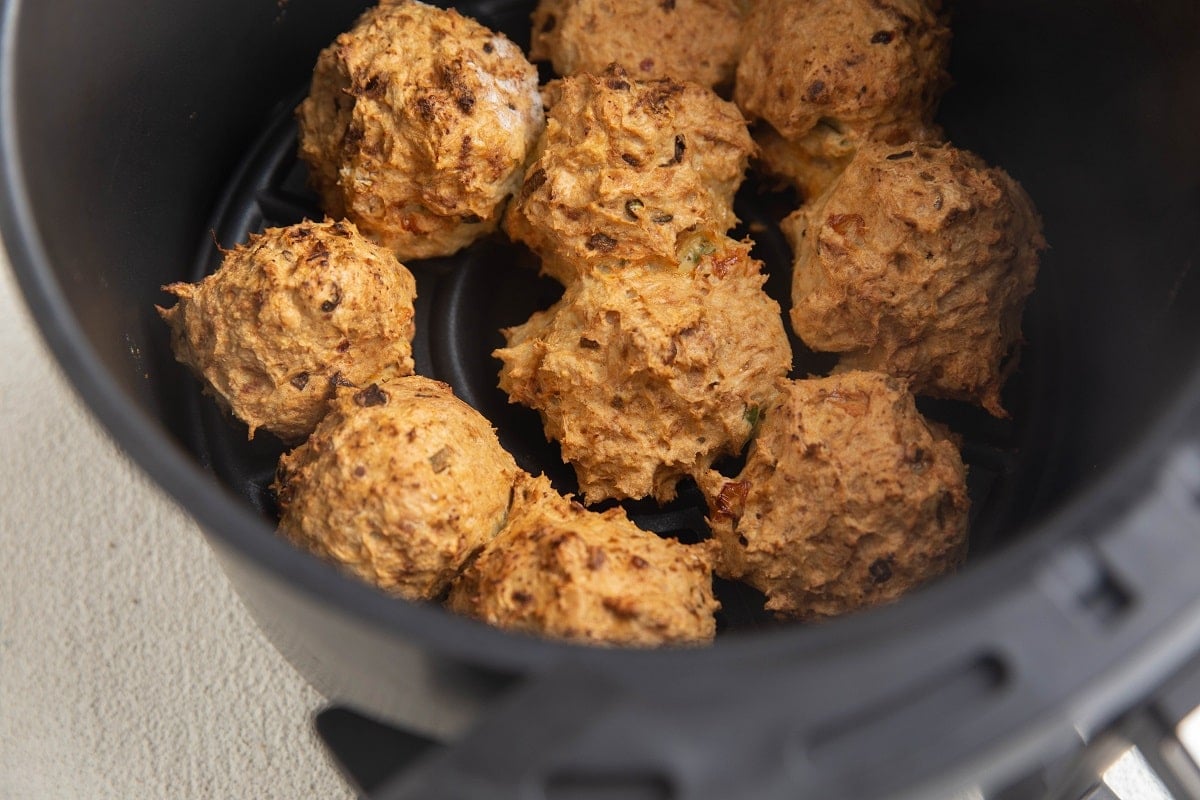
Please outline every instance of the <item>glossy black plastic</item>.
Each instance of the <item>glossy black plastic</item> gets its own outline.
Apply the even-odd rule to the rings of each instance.
[[[287,546],[272,535],[261,470],[277,453],[269,441],[235,446],[237,431],[196,398],[196,384],[173,362],[155,306],[161,284],[195,276],[211,256],[211,230],[247,230],[304,207],[303,188],[286,169],[287,120],[319,50],[367,4],[261,0],[179,3],[5,2],[0,74],[0,223],[22,287],[45,335],[78,389],[113,435],[204,527],[251,612],[284,653],[329,696],[444,737],[458,736],[494,710],[463,742],[415,770],[396,796],[429,796],[469,775],[499,796],[532,789],[563,798],[580,786],[607,786],[674,797],[793,796],[801,786],[829,798],[1002,774],[1107,723],[1195,649],[1197,492],[1191,458],[1200,430],[1200,151],[1200,8],[1189,2],[960,2],[954,9],[954,86],[940,117],[954,141],[1005,167],[1025,185],[1043,213],[1051,248],[1027,315],[1024,366],[1008,390],[1014,421],[1001,427],[950,404],[929,409],[964,430],[992,484],[972,486],[977,498],[999,498],[976,523],[975,556],[966,569],[893,607],[817,627],[782,626],[728,633],[711,650],[644,653],[587,650],[504,634],[430,608],[386,598]],[[482,271],[518,252],[497,242],[473,248],[471,278],[444,264],[420,267],[442,287],[427,291],[425,364],[480,407],[501,414],[462,344],[525,312],[501,300],[515,285]],[[459,6],[521,39],[526,4],[486,0]],[[515,422],[500,431],[525,464],[545,462],[537,428]],[[558,731],[541,749],[517,746],[539,731]],[[520,294],[520,302],[546,303],[552,296]]]

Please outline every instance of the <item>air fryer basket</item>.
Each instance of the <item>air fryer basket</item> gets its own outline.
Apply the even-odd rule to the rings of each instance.
[[[972,556],[965,570],[892,606],[817,627],[775,625],[753,591],[721,583],[721,635],[708,650],[648,652],[595,651],[510,635],[428,608],[384,597],[275,538],[267,483],[281,447],[265,435],[248,444],[171,357],[165,329],[153,311],[162,283],[199,277],[249,231],[319,213],[294,156],[292,109],[304,92],[316,54],[368,4],[226,0],[191,5],[10,0],[3,5],[0,222],[22,286],[48,340],[85,399],[124,447],[200,521],[248,608],[284,654],[330,697],[452,745],[422,752],[419,764],[379,791],[387,797],[607,796],[860,798],[902,792],[919,797],[979,779],[997,786],[1054,759],[1104,729],[1200,651],[1200,595],[1193,578],[1200,550],[1200,282],[1192,268],[1200,253],[1200,7],[1188,2],[960,2],[953,7],[953,88],[938,116],[952,139],[1017,176],[1040,207],[1051,247],[1025,318],[1026,348],[1004,398],[1014,417],[1002,422],[955,403],[925,403],[923,409],[965,436],[973,503]],[[531,411],[508,405],[495,385],[497,331],[555,300],[555,284],[537,277],[530,254],[496,237],[453,258],[419,263],[417,370],[442,379],[492,420],[524,468],[548,471],[563,490],[572,482]],[[750,183],[738,196],[739,217],[768,226],[754,251],[772,271],[768,289],[787,307],[789,253],[773,225],[783,202]],[[701,532],[703,507],[696,491],[686,489],[673,505],[629,504],[638,523],[661,532]],[[456,5],[525,45],[530,1],[478,0]],[[797,375],[829,366],[795,341]]]

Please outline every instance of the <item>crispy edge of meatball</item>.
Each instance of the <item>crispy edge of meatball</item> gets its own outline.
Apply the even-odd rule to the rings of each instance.
[[[753,165],[759,173],[783,185],[795,188],[805,202],[813,202],[834,184],[838,176],[853,159],[857,149],[867,141],[901,144],[911,141],[933,144],[944,142],[944,132],[939,125],[918,120],[906,120],[873,131],[869,140],[821,120],[811,131],[794,141],[787,140],[767,123],[761,122],[754,128],[753,134],[757,150]]]
[[[571,0],[541,0],[531,16],[532,28],[530,58],[535,61],[549,61],[560,76],[602,72],[610,63],[618,63],[639,79],[668,78],[693,81],[710,88],[732,84],[740,50],[739,30],[744,12],[736,0]]]
[[[810,0],[802,4],[787,0],[757,0],[750,8],[742,28],[742,47],[734,94],[737,103],[749,117],[767,120],[786,140],[797,141],[823,120],[863,138],[872,138],[872,130],[908,118],[930,123],[940,96],[949,85],[948,62],[950,31],[935,4],[920,0]]]
[[[709,643],[715,635],[715,612],[719,606],[713,595],[710,557],[706,547],[665,539],[637,527],[620,508],[596,513],[558,494],[546,478],[523,475],[517,480],[512,508],[505,528],[465,569],[450,590],[447,608],[498,627],[593,645],[650,647],[670,644],[695,645]]]

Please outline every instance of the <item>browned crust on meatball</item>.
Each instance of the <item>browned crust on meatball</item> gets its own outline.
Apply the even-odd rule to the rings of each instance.
[[[640,646],[707,643],[714,638],[717,603],[712,593],[711,566],[706,547],[684,545],[637,528],[618,507],[598,514],[557,494],[546,478],[523,475],[517,481],[512,508],[506,528],[473,560],[449,591],[448,608],[502,628],[590,644]]]
[[[621,64],[632,76],[642,80],[667,77],[712,87],[732,83],[737,61],[742,13],[736,0],[541,0],[534,12],[530,58],[550,61],[558,75],[601,72],[611,63]]]
[[[762,291],[761,263],[750,258],[748,245],[720,237],[695,236],[678,263],[639,264],[583,276],[570,286],[560,302],[521,325],[504,331],[508,345],[494,354],[503,361],[499,382],[511,400],[539,410],[548,437],[560,443],[564,460],[574,465],[581,491],[589,503],[608,498],[639,498],[651,495],[661,502],[673,498],[680,478],[705,471],[716,458],[740,451],[751,433],[753,412],[773,394],[773,382],[790,371],[791,353],[777,304]]]
[[[863,147],[828,193],[785,220],[783,226],[795,252],[791,322],[797,334],[815,350],[843,353],[842,369],[880,369],[907,378],[914,392],[978,403],[994,415],[1005,416],[999,393],[1016,360],[1023,304],[1035,285],[1040,250],[1045,248],[1040,219],[1024,189],[1002,170],[988,166],[974,154],[948,146],[935,147],[911,143],[895,147],[875,143]]]
[[[665,80],[638,82],[615,67],[598,76],[582,75],[553,82],[546,91],[549,108],[546,129],[522,188],[507,211],[503,227],[512,238],[527,245],[542,258],[542,271],[567,284],[598,264],[616,264],[653,257],[674,257],[680,237],[701,227],[723,233],[737,223],[731,200],[744,175],[753,144],[738,108],[699,85]]]
[[[859,146],[869,139],[891,143],[940,138],[940,131],[932,122],[938,101],[950,82],[946,69],[951,32],[928,0],[762,0],[752,5],[743,30],[744,53],[738,67],[735,100],[748,117],[766,121],[760,141],[764,148],[764,164],[770,172],[792,178],[805,197],[816,197]],[[780,139],[772,142],[769,130]]]
[[[309,96],[298,108],[300,157],[309,165],[311,181],[330,216],[353,219],[365,233],[407,260],[450,254],[496,228],[505,202],[521,183],[522,171],[544,123],[536,71],[512,41],[455,12],[408,0],[383,0],[319,55]]]
[[[351,222],[304,222],[284,228],[272,228],[227,252],[219,269],[196,284],[176,283],[163,288],[179,299],[171,309],[157,309],[172,330],[172,343],[177,359],[191,368],[218,403],[248,425],[250,439],[260,427],[287,441],[299,441],[310,433],[327,410],[329,399],[337,385],[365,385],[368,381],[412,374],[411,340],[414,334],[413,310],[416,288],[412,274],[388,251],[363,238]]]
[[[768,407],[742,473],[728,480],[712,472],[703,483],[709,502],[718,575],[747,582],[767,595],[767,608],[784,617],[816,620],[888,602],[960,564],[966,553],[969,502],[965,486],[966,472],[956,445],[922,418],[902,381],[880,373],[849,372],[831,377],[781,383],[778,400]]]
[[[811,130],[823,119],[862,131],[908,118],[930,118],[939,96],[949,81],[946,69],[950,31],[922,0],[761,0],[752,6],[742,31],[745,48],[738,68],[735,98],[739,106],[753,117],[765,119],[784,137],[793,141]]]
[[[280,510],[279,532],[293,542],[387,592],[410,599],[434,599],[442,593],[466,561],[496,535],[506,518],[517,469],[512,457],[501,447],[491,426],[477,411],[455,397],[446,384],[415,376],[339,391],[329,414],[306,443],[281,458],[274,487]]]

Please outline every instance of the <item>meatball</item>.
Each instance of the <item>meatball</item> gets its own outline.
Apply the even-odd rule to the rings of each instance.
[[[903,381],[880,373],[849,372],[831,377],[781,383],[778,399],[767,407],[743,471],[731,480],[712,473],[702,483],[709,500],[717,574],[744,581],[767,594],[766,608],[784,617],[819,619],[892,601],[908,590],[957,566],[965,556],[969,503],[965,486],[965,468],[955,444],[921,417]]]
[[[621,65],[639,79],[668,78],[693,81],[708,87],[731,84],[737,61],[742,13],[736,0],[541,0],[533,15],[532,60],[549,60],[558,74],[600,73],[613,62]]]
[[[504,530],[471,562],[450,589],[448,608],[499,627],[590,644],[646,646],[707,643],[714,638],[717,603],[713,596],[710,556],[704,546],[687,546],[637,528],[619,507],[598,514],[557,494],[546,478],[522,475],[517,482],[511,514]]]
[[[681,236],[700,227],[724,233],[738,222],[732,208],[733,195],[741,181],[753,146],[746,125],[736,107],[699,85],[666,80],[634,81],[616,66],[600,76],[581,75],[554,82],[547,88],[548,118],[536,160],[527,173],[523,186],[506,214],[505,228],[511,237],[528,245],[542,260],[542,271],[567,284],[597,264],[612,264],[652,257],[674,257]]]
[[[734,99],[746,114],[770,124],[761,134],[766,170],[792,178],[805,197],[816,197],[864,140],[894,142],[941,137],[932,120],[938,100],[950,81],[946,69],[951,32],[925,0],[761,0],[751,6],[743,31],[744,52],[738,67]]]
[[[454,397],[448,385],[414,375],[354,389],[340,389],[330,412],[306,443],[280,459],[274,488],[280,508],[279,532],[289,540],[388,592],[408,599],[430,599],[441,595],[467,559],[495,536],[505,522],[517,468],[511,456],[501,447],[492,427],[476,410]]]
[[[999,393],[1015,362],[1023,305],[1033,288],[1038,268],[1038,251],[1045,248],[1040,219],[1024,190],[1002,170],[988,167],[976,155],[953,147],[907,144],[896,148],[876,143],[863,147],[828,193],[786,219],[783,226],[795,252],[791,320],[796,333],[814,350],[843,353],[841,368],[884,370],[907,378],[914,392],[979,403],[996,417],[1005,416]]]
[[[760,262],[751,259],[748,245],[721,237],[698,235],[685,246],[679,262],[636,263],[616,270],[597,270],[570,285],[560,302],[521,325],[504,331],[508,345],[494,354],[503,361],[499,383],[511,400],[539,411],[548,437],[560,442],[563,459],[574,466],[581,492],[590,504],[607,498],[673,498],[680,478],[707,470],[716,458],[740,451],[750,435],[754,416],[774,391],[774,381],[790,371],[791,353],[778,305],[764,293]]]
[[[368,235],[406,260],[451,254],[496,228],[505,200],[520,185],[523,168],[543,127],[543,113],[536,71],[513,42],[456,13],[409,0],[383,0],[319,55],[308,98],[298,107],[300,157],[308,164],[312,183],[330,216],[350,218]]]
[[[304,222],[284,228],[273,228],[226,253],[219,269],[196,284],[178,283],[163,287],[179,299],[175,307],[157,310],[172,329],[172,343],[177,359],[195,371],[219,404],[248,425],[250,439],[260,427],[289,442],[306,438],[324,415],[335,387],[412,374],[413,303],[417,292],[412,274],[388,251],[362,237],[351,222]]]
[[[795,141],[789,141],[764,122],[757,125],[752,132],[757,149],[753,164],[760,174],[774,179],[777,183],[795,188],[805,201],[814,201],[832,185],[854,156],[862,139],[822,121],[811,131]],[[941,127],[930,123],[915,123],[890,127],[887,135],[880,135],[878,141],[903,143],[911,140],[929,143],[940,143],[944,138]]]

